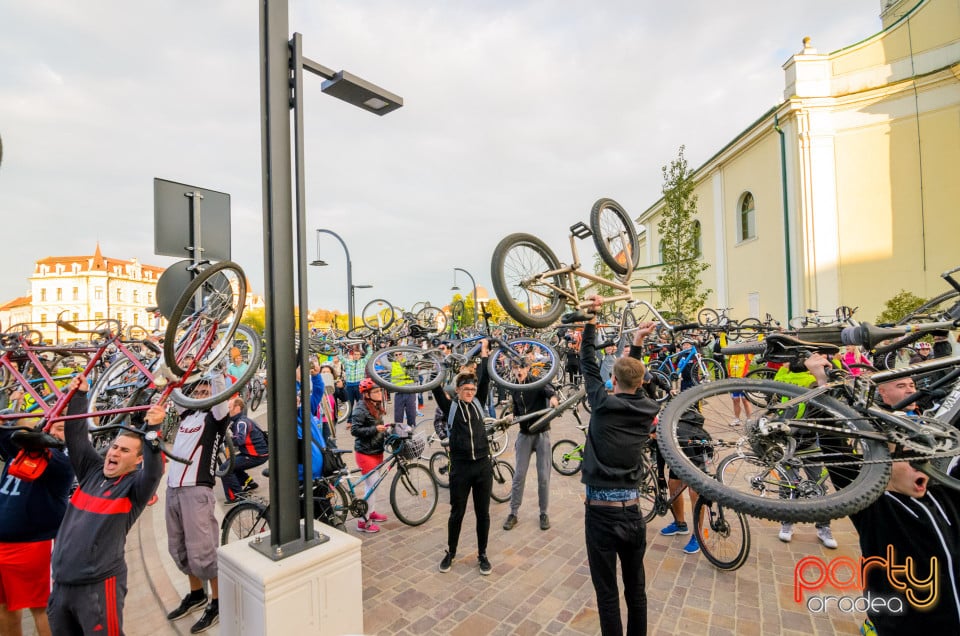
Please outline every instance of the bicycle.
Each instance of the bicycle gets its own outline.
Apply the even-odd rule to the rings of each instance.
[[[821,522],[855,513],[871,504],[885,490],[893,461],[913,461],[917,469],[951,488],[960,489],[960,481],[945,473],[941,463],[960,454],[960,365],[960,356],[938,359],[888,371],[850,376],[841,372],[827,385],[812,389],[766,380],[724,380],[695,387],[675,397],[664,413],[660,423],[664,457],[678,476],[704,495],[753,516],[787,522]],[[767,497],[765,487],[745,488],[703,478],[679,449],[675,433],[679,414],[697,404],[712,435],[732,434],[739,438],[736,453],[754,455],[770,473],[784,475],[802,468],[811,468],[817,475],[824,467],[830,475],[830,485],[818,484],[813,496],[794,498]],[[836,332],[843,344],[864,345],[879,356],[931,331],[955,328],[956,320],[881,329],[865,323]],[[760,343],[727,347],[724,353],[763,353],[768,360],[786,362],[799,360],[814,352],[830,355],[839,350],[836,345],[805,342],[776,333]],[[875,406],[877,384],[932,371],[943,371],[947,374],[889,410]],[[941,405],[916,418],[896,411],[917,400],[921,393],[942,397]],[[737,424],[732,416],[731,394],[745,394],[753,405],[750,414]],[[799,452],[805,445],[802,437],[818,436],[819,444],[814,453]],[[880,348],[875,345],[889,338],[900,338]]]
[[[494,439],[499,425],[488,423],[488,440],[491,446],[491,460],[493,479],[493,485],[490,498],[499,503],[509,502],[512,488],[513,476],[515,472],[514,468],[509,462],[496,458],[506,450],[506,444],[498,446],[496,454],[494,454],[495,444]],[[442,488],[449,488],[449,475],[450,467],[449,444],[448,440],[441,440],[442,449],[433,453],[429,460],[429,470],[438,486]],[[435,435],[429,439],[430,444],[437,439]],[[493,422],[492,418],[486,418],[484,422]]]
[[[665,388],[669,387],[674,388],[676,384],[682,384],[685,372],[689,374],[689,378],[693,384],[699,384],[724,378],[726,374],[724,367],[717,360],[701,355],[696,345],[691,344],[690,348],[666,356],[656,362],[651,360],[649,369],[654,386]],[[671,391],[662,391],[657,394],[656,401],[662,403],[671,397]],[[675,328],[674,333],[679,329]]]
[[[590,212],[590,228],[581,222],[571,225],[569,240],[572,257],[571,265],[563,266],[550,248],[538,237],[525,233],[512,234],[502,239],[495,249],[491,265],[491,275],[496,296],[509,315],[523,325],[536,328],[546,328],[558,320],[568,305],[577,310],[590,306],[590,301],[581,300],[577,280],[582,279],[613,288],[614,296],[604,297],[604,302],[630,301],[633,297],[629,282],[639,260],[639,242],[631,218],[617,202],[607,197],[595,202]],[[582,268],[575,240],[592,237],[601,259],[614,273],[618,280],[609,280]]]

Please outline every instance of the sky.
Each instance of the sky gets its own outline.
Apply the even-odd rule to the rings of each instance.
[[[289,31],[302,33],[305,56],[334,70],[346,70],[403,97],[405,106],[381,118],[321,93],[319,76],[304,77],[305,180],[307,262],[321,257],[329,266],[308,269],[309,307],[346,310],[346,258],[338,241],[314,231],[322,227],[340,234],[351,252],[354,284],[374,286],[356,291],[357,310],[376,297],[406,308],[419,301],[449,303],[455,266],[466,270],[492,294],[490,260],[496,244],[509,233],[530,232],[544,239],[564,262],[569,262],[568,227],[587,218],[595,199],[613,197],[635,218],[661,197],[662,167],[675,158],[681,144],[691,167],[697,167],[784,97],[784,63],[801,49],[804,35],[823,54],[854,43],[879,31],[880,0],[737,1],[561,0],[289,0]],[[258,1],[170,0],[149,3],[124,0],[0,0],[0,214],[7,239],[0,255],[0,305],[27,292],[35,260],[48,256],[92,254],[99,240],[103,255],[166,267],[178,259],[154,255],[153,179],[157,177],[231,194],[232,258],[244,269],[256,294],[264,292]],[[592,263],[593,245],[580,246],[582,262]],[[458,272],[456,283],[468,292],[469,280]]]

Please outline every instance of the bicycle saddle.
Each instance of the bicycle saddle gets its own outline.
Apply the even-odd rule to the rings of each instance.
[[[794,362],[813,353],[818,353],[829,356],[839,352],[840,346],[828,343],[803,341],[798,338],[779,333],[775,333],[767,336],[765,340],[757,342],[737,344],[719,349],[724,355],[749,354],[763,354],[765,360],[772,362]]]
[[[61,440],[47,433],[40,431],[30,431],[20,430],[13,433],[10,440],[16,445],[21,448],[28,451],[36,451],[48,448],[63,449],[65,445]]]
[[[560,320],[564,324],[568,324],[576,322],[585,322],[591,320],[594,316],[594,314],[586,311],[579,310],[563,315]]]

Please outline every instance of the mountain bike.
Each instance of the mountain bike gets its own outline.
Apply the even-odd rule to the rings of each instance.
[[[851,376],[840,371],[829,384],[812,389],[766,380],[723,380],[697,386],[674,397],[660,419],[660,440],[664,456],[674,472],[703,495],[752,516],[788,522],[821,522],[855,513],[874,502],[886,488],[892,461],[912,461],[917,469],[949,487],[960,489],[960,481],[944,472],[944,463],[960,453],[960,356],[939,359],[881,372]],[[696,405],[705,419],[705,429],[715,437],[737,437],[737,455],[750,455],[759,475],[788,475],[790,471],[818,475],[824,468],[830,476],[829,482],[800,484],[816,496],[793,497],[768,497],[769,483],[764,479],[754,479],[755,487],[743,488],[744,480],[732,485],[705,478],[679,449],[676,433],[680,413]],[[923,323],[885,329],[865,324],[836,331],[842,344],[864,345],[880,356],[932,331],[956,328],[956,320]],[[813,352],[831,355],[839,350],[836,345],[804,342],[782,334],[773,334],[761,343],[736,345],[723,349],[724,353],[762,353],[769,361],[796,362]],[[943,371],[945,375],[888,410],[876,405],[878,384],[931,371]],[[924,395],[936,396],[940,404],[917,418],[898,411]],[[748,396],[752,405],[746,416],[737,420],[732,413],[733,395]],[[895,339],[884,347],[877,344],[887,339]],[[813,438],[815,451],[806,453]]]
[[[491,492],[491,498],[499,503],[503,503],[509,501],[512,488],[513,476],[515,472],[514,467],[508,461],[496,458],[506,450],[506,445],[497,445],[494,438],[500,425],[495,423],[487,425],[488,442],[490,443],[493,480],[493,486]],[[429,469],[438,486],[444,488],[449,488],[450,457],[449,452],[449,440],[441,440],[441,449],[433,453],[429,460]],[[488,417],[484,422],[497,422]],[[435,441],[436,437],[432,436],[429,441]],[[496,444],[497,450],[496,455],[494,451]]]
[[[604,302],[630,301],[633,297],[629,282],[639,260],[639,243],[632,219],[617,202],[607,197],[595,202],[590,212],[590,228],[580,221],[570,227],[571,264],[564,266],[545,242],[532,234],[522,233],[511,234],[500,241],[494,251],[491,266],[491,275],[496,296],[509,315],[523,325],[536,328],[546,328],[558,320],[568,305],[578,310],[589,306],[592,302],[580,299],[579,279],[613,288],[615,294],[604,298]],[[583,268],[576,247],[576,239],[592,238],[601,259],[613,272],[618,280],[609,280]]]

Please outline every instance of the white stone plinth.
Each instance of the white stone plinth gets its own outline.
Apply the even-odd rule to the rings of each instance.
[[[363,628],[361,541],[318,522],[316,530],[329,537],[329,541],[276,562],[248,545],[253,539],[230,544],[219,548],[219,575],[220,633],[225,636],[320,635],[362,634]],[[264,535],[263,541],[269,544],[269,535]]]

